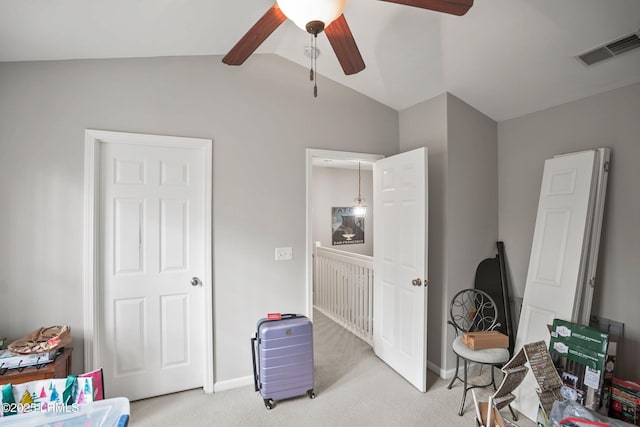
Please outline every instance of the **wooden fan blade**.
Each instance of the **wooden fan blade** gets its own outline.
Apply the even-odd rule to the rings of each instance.
[[[230,65],[241,65],[266,39],[279,25],[286,20],[286,16],[282,12],[276,2],[236,44],[227,54],[222,60],[223,63]]]
[[[332,47],[345,74],[348,75],[355,74],[365,69],[365,64],[356,44],[355,40],[345,19],[343,14],[336,19],[324,30]]]
[[[473,6],[473,0],[380,0],[383,1],[421,8],[454,15],[461,16],[467,13],[467,11]]]

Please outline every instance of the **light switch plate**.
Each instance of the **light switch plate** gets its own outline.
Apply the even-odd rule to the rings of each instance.
[[[292,260],[293,255],[293,251],[292,247],[284,247],[280,248],[276,248],[275,251],[275,260],[278,261],[288,260]]]

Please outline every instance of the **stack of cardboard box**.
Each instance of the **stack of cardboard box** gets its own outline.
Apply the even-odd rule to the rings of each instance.
[[[565,399],[573,400],[590,409],[606,415],[608,407],[607,394],[604,389],[609,386],[605,383],[605,366],[609,344],[608,334],[599,330],[558,319],[554,319],[549,347],[553,362],[563,382],[560,392]]]

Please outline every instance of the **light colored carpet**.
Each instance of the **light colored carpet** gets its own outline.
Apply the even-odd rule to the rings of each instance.
[[[448,382],[429,372],[427,393],[421,393],[374,355],[372,348],[346,330],[316,311],[314,321],[315,390],[317,397],[312,400],[305,396],[276,402],[276,408],[267,411],[259,394],[254,392],[253,385],[208,395],[200,389],[131,402],[131,426],[297,426],[475,426],[472,393],[468,394],[463,417],[457,415],[462,385],[458,381],[451,390],[446,389]],[[486,400],[491,389],[477,389],[478,400]],[[522,427],[535,426],[532,422],[521,416],[517,423]],[[502,411],[505,418],[511,419],[507,408]]]

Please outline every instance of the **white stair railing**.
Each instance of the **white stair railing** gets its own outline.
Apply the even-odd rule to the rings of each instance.
[[[368,343],[372,346],[373,318],[373,280],[374,269],[372,257],[320,246],[318,241],[315,246],[314,257],[314,307]]]

